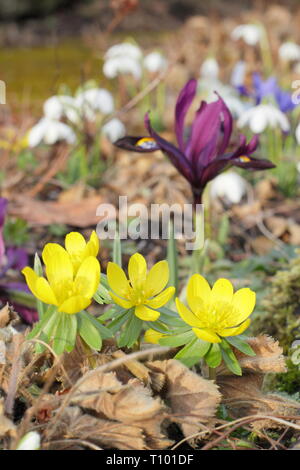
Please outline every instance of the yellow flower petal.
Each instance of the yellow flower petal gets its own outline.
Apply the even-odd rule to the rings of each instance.
[[[239,335],[243,333],[249,326],[252,320],[248,319],[245,321],[239,326],[235,328],[227,328],[218,331],[218,334],[223,337]]]
[[[115,303],[120,306],[126,309],[128,309],[132,307],[133,306],[132,302],[124,299],[122,299],[117,296],[111,292],[109,292],[110,295]]]
[[[83,296],[88,298],[92,298],[96,292],[98,288],[100,281],[100,265],[98,260],[94,257],[90,256],[83,261],[78,270],[74,283],[75,288],[77,293]]]
[[[25,277],[27,284],[33,295],[43,302],[49,304],[53,305],[57,305],[57,301],[56,297],[47,280],[42,277],[38,277],[36,273],[29,267],[25,267],[22,271]]]
[[[212,331],[208,329],[191,328],[197,337],[205,341],[212,343],[219,343],[221,342],[221,338],[215,333]]]
[[[93,231],[90,237],[90,239],[87,243],[85,250],[86,257],[87,256],[95,256],[95,258],[98,254],[100,245],[98,236],[96,232],[94,231]]]
[[[133,287],[141,285],[142,282],[145,281],[147,272],[147,266],[146,261],[144,257],[138,253],[137,253],[130,257],[128,268],[128,272],[130,281]]]
[[[159,318],[160,314],[160,313],[156,311],[151,309],[144,305],[140,305],[135,307],[135,315],[142,320],[147,321],[155,321]]]
[[[164,260],[157,263],[151,268],[146,278],[146,283],[145,288],[146,292],[146,296],[151,297],[160,293],[164,289],[168,282],[169,278],[169,269],[168,262]]]
[[[42,257],[44,262],[46,266],[46,271],[47,277],[51,286],[56,290],[53,286],[61,284],[69,283],[73,281],[73,276],[74,270],[69,255],[65,249],[59,245],[55,243],[48,243],[44,248],[42,253]]]
[[[128,291],[129,283],[125,274],[125,273],[121,267],[115,263],[111,262],[109,262],[107,268],[107,277],[110,288],[118,295],[122,297],[126,297],[128,293]]]
[[[237,291],[234,295],[232,304],[239,313],[235,316],[233,321],[232,326],[238,325],[248,318],[253,311],[255,306],[256,300],[256,296],[255,292],[248,288],[242,288]]]
[[[211,296],[211,289],[208,283],[205,278],[198,274],[194,274],[190,279],[187,286],[187,298],[188,304],[192,311],[196,313],[201,307],[204,303],[206,304],[210,302]]]
[[[173,287],[169,287],[152,299],[151,299],[146,302],[147,306],[148,306],[155,309],[159,308],[166,304],[171,299],[175,292],[175,288]]]
[[[65,236],[65,245],[66,249],[71,255],[82,252],[85,250],[86,246],[86,242],[82,234],[78,232],[71,232]]]
[[[158,344],[159,341],[164,335],[161,333],[152,329],[149,329],[145,332],[144,337],[144,341],[147,343]]]
[[[213,286],[211,296],[212,303],[214,301],[228,302],[229,304],[232,300],[233,296],[233,287],[230,281],[226,279],[218,279]]]
[[[176,306],[179,313],[179,314],[184,321],[188,324],[195,327],[201,327],[201,321],[190,310],[177,298],[176,299]]]
[[[79,312],[83,310],[88,307],[91,303],[91,299],[78,295],[79,296],[74,296],[69,298],[66,300],[59,306],[58,311],[61,312],[68,314],[74,314]]]

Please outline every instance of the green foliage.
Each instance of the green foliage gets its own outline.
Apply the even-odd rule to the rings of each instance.
[[[8,218],[5,223],[3,232],[5,240],[9,241],[10,245],[22,246],[28,241],[29,237],[29,228],[27,223],[25,220],[18,218],[12,219]]]

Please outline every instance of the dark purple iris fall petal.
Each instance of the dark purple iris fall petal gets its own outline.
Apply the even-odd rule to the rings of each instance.
[[[184,134],[184,122],[188,109],[189,109],[196,94],[197,85],[197,81],[192,79],[186,85],[181,91],[177,100],[175,111],[175,131],[179,148],[183,152],[185,151]]]
[[[155,148],[141,149],[137,144],[142,137],[126,137],[117,141],[116,146],[139,152],[149,152],[159,149],[165,153],[176,168],[191,184],[195,202],[200,203],[203,191],[207,183],[223,171],[232,166],[237,166],[250,169],[265,169],[275,167],[270,161],[256,159],[251,156],[258,146],[258,137],[254,136],[248,144],[245,136],[241,135],[239,143],[231,153],[227,151],[231,139],[233,124],[233,118],[227,106],[220,96],[216,101],[208,104],[203,101],[196,113],[192,126],[189,139],[184,140],[184,125],[185,117],[191,105],[196,92],[197,81],[190,79],[181,92],[176,103],[175,116],[175,132],[178,143],[178,148],[156,133],[151,125],[148,112],[145,117],[145,127],[156,144]]]
[[[142,153],[147,153],[152,152],[156,150],[160,150],[161,149],[158,145],[157,148],[147,148],[137,145],[140,140],[149,138],[149,136],[144,136],[134,137],[128,136],[117,140],[114,144],[115,145],[120,148],[131,151]]]

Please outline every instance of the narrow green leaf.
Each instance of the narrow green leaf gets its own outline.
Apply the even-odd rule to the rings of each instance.
[[[203,357],[204,357],[210,347],[210,343],[208,343],[197,338],[194,338],[183,348],[178,352],[174,358],[179,360],[183,363],[188,367],[191,367],[197,363]]]
[[[222,360],[222,355],[220,347],[218,343],[213,343],[210,348],[206,354],[204,358],[207,365],[212,368],[215,368],[219,366]]]
[[[169,279],[168,286],[174,286],[176,290],[175,293],[179,292],[178,291],[178,256],[176,242],[175,238],[174,221],[170,219],[169,226],[168,234],[167,253],[167,260],[169,265],[170,275]]]
[[[235,374],[236,375],[241,376],[242,374],[242,370],[239,363],[230,346],[224,339],[220,345],[221,351],[221,352],[223,359],[229,370]]]
[[[128,311],[128,309],[123,309],[125,308],[115,305],[113,305],[105,311],[105,313],[98,317],[97,316],[97,321],[103,323],[108,320],[113,318],[114,319],[118,317],[124,313],[126,311]]]
[[[162,338],[159,340],[159,344],[166,346],[176,347],[184,345],[190,342],[194,337],[195,336],[192,330],[188,331],[180,334],[167,336]]]
[[[108,291],[105,286],[100,283],[100,284],[93,298],[97,303],[101,305],[106,304],[110,304],[112,301],[112,299]]]
[[[59,322],[56,329],[54,338],[53,343],[53,350],[59,355],[63,353],[65,349],[68,332],[67,328],[66,327],[67,320],[66,319],[66,314],[61,313],[60,315]]]
[[[242,339],[238,336],[233,336],[229,337],[226,337],[226,341],[240,351],[249,356],[255,356],[256,354],[248,343]]]
[[[81,315],[84,315],[95,327],[99,332],[102,339],[112,338],[112,333],[108,328],[103,325],[94,317],[87,312],[83,311],[82,313],[81,311]]]
[[[136,317],[132,310],[130,318],[126,324],[122,333],[119,339],[118,344],[119,347],[125,347],[125,346],[129,348],[132,347],[139,337],[141,333],[143,324],[143,321]]]
[[[76,340],[77,332],[77,317],[74,313],[74,315],[66,315],[66,328],[67,332],[65,349],[67,352],[71,352],[74,348]]]
[[[112,259],[113,257],[113,262],[117,264],[121,267],[122,267],[122,250],[120,238],[118,231],[116,231],[115,234],[113,245],[113,254]]]
[[[34,262],[34,269],[35,273],[39,276],[43,276],[43,270],[41,261],[37,253],[35,253]],[[36,298],[36,302],[39,319],[41,319],[43,316],[45,312],[46,308],[46,306],[41,300],[37,299]]]
[[[51,307],[49,307],[47,311],[45,313],[42,319],[40,319],[38,323],[36,323],[31,332],[27,335],[26,339],[29,340],[37,336],[42,330],[49,320],[53,314],[53,308]]]
[[[89,318],[88,318],[81,312],[78,316],[78,321],[79,325],[78,329],[79,333],[82,338],[91,348],[96,350],[100,350],[102,345],[102,339],[100,335],[99,331],[92,323]]]
[[[121,327],[129,318],[132,314],[131,310],[129,309],[130,310],[125,310],[123,314],[120,317],[120,315],[116,318],[107,326],[109,330],[111,330],[113,334],[117,333],[121,328]]]

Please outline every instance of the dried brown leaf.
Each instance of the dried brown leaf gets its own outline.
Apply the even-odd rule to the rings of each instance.
[[[180,362],[175,360],[167,360],[163,361],[156,361],[146,364],[152,371],[165,373],[166,381],[164,393],[166,399],[170,405],[171,411],[170,419],[175,422],[180,424],[185,436],[188,436],[199,431],[201,424],[206,424],[214,417],[216,410],[221,398],[218,388],[214,382],[205,379],[190,370]]]
[[[10,320],[10,311],[9,306],[7,303],[0,311],[0,328],[3,328],[7,326]]]
[[[10,419],[5,416],[4,411],[4,399],[0,400],[0,438],[7,436],[11,437],[15,437],[16,435],[16,428],[14,424]]]
[[[257,337],[248,339],[249,344],[256,354],[255,356],[247,356],[241,352],[234,349],[234,352],[243,370],[243,373],[255,373],[260,374],[285,372],[286,370],[285,360],[283,355],[283,351],[278,342],[271,337],[266,335],[261,335]],[[222,364],[217,370],[217,376],[222,375],[233,375],[224,364]]]

